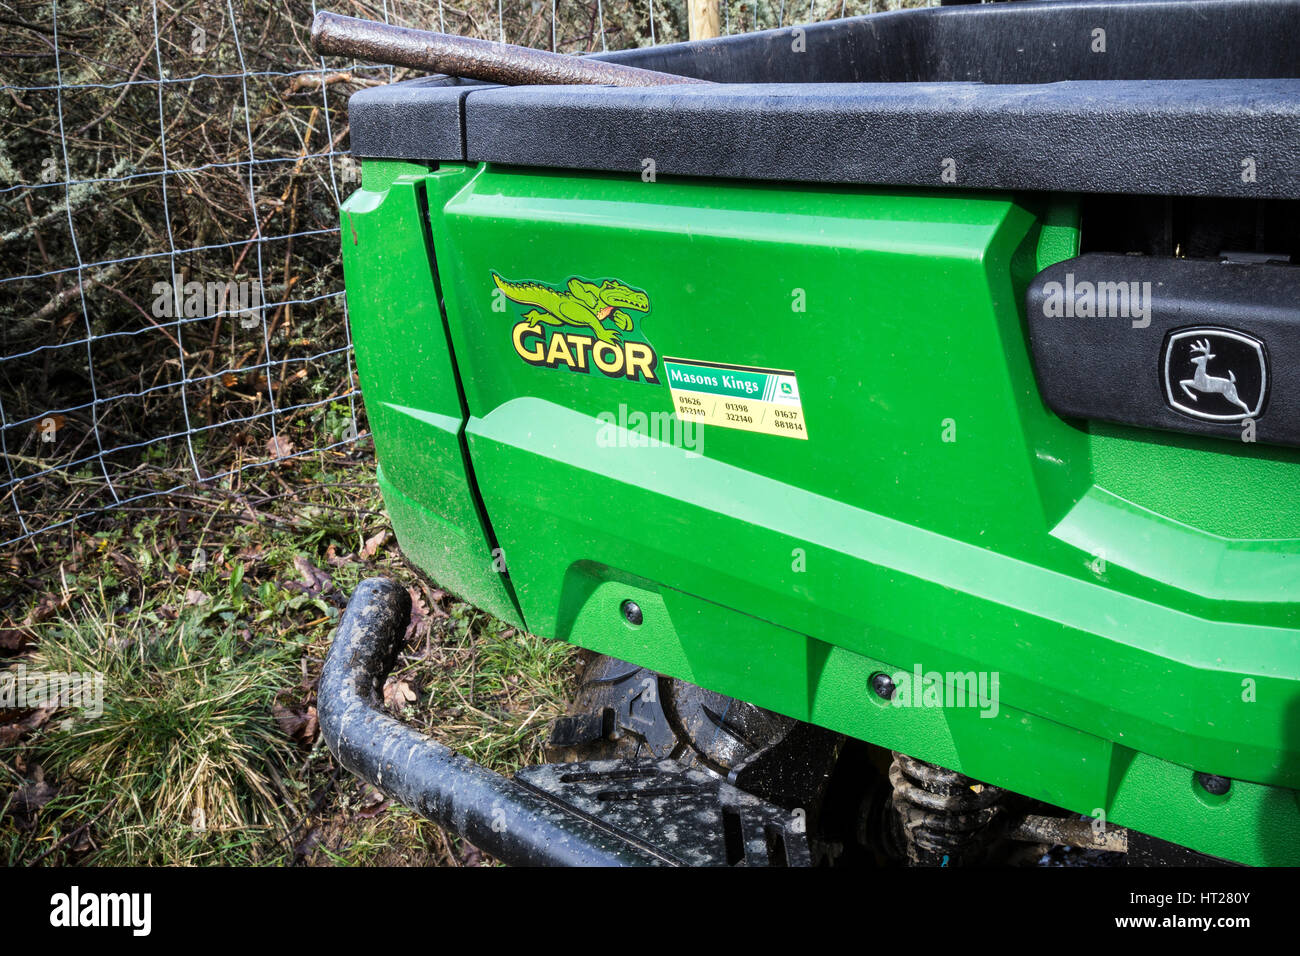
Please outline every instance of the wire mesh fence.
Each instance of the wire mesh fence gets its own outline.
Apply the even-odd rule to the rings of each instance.
[[[245,471],[305,455],[354,449],[366,432],[348,331],[338,247],[338,205],[359,181],[359,169],[347,154],[347,98],[355,90],[405,77],[400,69],[316,57],[307,42],[316,0],[151,0],[125,3],[44,0],[0,3],[0,258],[0,543],[7,545],[83,521],[114,521],[127,506],[166,507],[166,497],[187,489],[232,486]],[[572,53],[584,53],[687,40],[686,0],[378,0],[344,0],[328,5],[335,12]],[[766,29],[927,3],[905,0],[723,0],[720,19],[724,34]]]

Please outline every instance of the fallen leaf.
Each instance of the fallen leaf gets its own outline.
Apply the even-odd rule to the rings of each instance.
[[[355,814],[356,817],[362,819],[372,819],[382,814],[389,806],[391,801],[385,800],[372,806],[360,808]]]
[[[448,612],[442,607],[442,603],[447,596],[445,592],[441,590],[435,590],[429,591],[426,587],[425,592],[429,596],[431,611],[436,618],[449,618]]]
[[[372,786],[367,786],[362,796],[360,809],[356,812],[355,816],[362,819],[372,819],[383,813],[391,803],[390,799],[381,791]]]
[[[383,692],[385,705],[394,710],[400,710],[404,707],[417,701],[419,696],[409,682],[399,679],[389,678],[384,687]]]
[[[333,567],[347,567],[355,563],[357,559],[357,555],[349,554],[339,555],[335,546],[331,545],[327,548],[326,557],[326,563]]]
[[[272,714],[283,733],[300,744],[309,747],[314,743],[319,731],[318,717],[316,707],[312,706],[293,708],[276,703],[272,707]]]
[[[293,565],[302,577],[302,582],[295,582],[295,586],[310,595],[317,596],[333,586],[332,576],[318,568],[304,555],[297,555],[293,560]]]
[[[295,862],[301,863],[312,855],[320,841],[320,826],[313,826],[307,833],[301,842],[296,845],[294,849],[294,856]]]
[[[283,435],[277,435],[267,441],[266,450],[271,458],[276,459],[288,457],[294,453],[295,447],[292,440]]]
[[[29,829],[34,823],[34,818],[41,808],[57,795],[58,791],[40,778],[26,783],[15,791],[8,811],[20,829]]]
[[[22,622],[17,627],[7,627],[0,631],[0,649],[11,651],[20,650],[24,644],[34,643],[38,640],[34,627],[52,616],[59,610],[66,606],[69,594],[56,595],[46,591],[29,611]]]
[[[11,744],[44,725],[58,708],[40,708],[30,712],[20,719],[4,724],[0,724],[0,745]]]
[[[0,649],[8,651],[17,651],[30,641],[30,632],[15,628],[0,629]]]
[[[109,558],[117,567],[122,577],[127,578],[138,576],[139,572],[138,567],[132,559],[118,551],[114,551],[109,554]]]
[[[360,553],[361,558],[367,560],[372,559],[380,548],[391,538],[391,533],[387,530],[382,530],[367,539],[366,539]]]
[[[185,593],[185,604],[188,606],[198,606],[206,604],[211,601],[211,597],[202,591],[197,589],[187,589]]]
[[[411,611],[408,626],[405,633],[405,641],[409,644],[417,644],[428,636],[432,626],[432,618],[430,614],[429,607],[420,591],[414,586],[408,586],[408,591],[411,601]]]
[[[28,615],[24,623],[29,626],[39,623],[50,617],[57,611],[65,607],[70,597],[69,592],[58,595],[48,592],[43,594],[38,604]]]

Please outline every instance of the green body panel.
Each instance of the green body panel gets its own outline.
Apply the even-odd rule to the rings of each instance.
[[[343,260],[349,316],[359,373],[367,396],[366,409],[380,464],[379,484],[399,542],[410,559],[450,590],[472,596],[478,605],[511,623],[523,623],[506,579],[495,569],[491,537],[467,464],[464,446],[465,410],[440,308],[436,274],[428,251],[425,188],[426,168],[396,163],[366,165],[363,188],[351,196],[342,209]]]
[[[1300,457],[1294,451],[1062,421],[1042,405],[1032,373],[1023,314],[1023,287],[1039,269],[1077,252],[1077,215],[1072,204],[1005,195],[663,180],[448,165],[425,177],[432,248],[386,224],[386,261],[348,250],[347,210],[382,201],[369,184],[344,207],[345,266],[362,380],[398,536],[418,563],[481,607],[512,594],[530,631],[592,648],[1072,809],[1224,857],[1257,863],[1300,862]],[[530,306],[500,294],[494,275],[562,290],[572,280],[622,282],[649,297],[621,338],[665,356],[795,373],[807,440],[705,424],[689,449],[640,440],[630,415],[670,415],[675,403],[666,382],[530,363],[511,339]],[[397,243],[412,243],[402,262],[436,259],[452,352],[438,316],[408,302],[408,275],[394,273]],[[448,566],[482,563],[489,539],[505,550],[509,583],[449,579],[427,555],[460,549]],[[921,685],[954,689],[967,673],[997,680],[993,706],[932,706]],[[447,367],[458,372],[465,413],[461,459],[428,422],[429,414],[446,415]],[[417,339],[442,366],[388,381],[376,368],[412,352]],[[894,674],[908,707],[885,703],[869,690],[874,672]],[[1234,778],[1229,795],[1214,799],[1193,783],[1197,769]],[[462,486],[477,488],[490,528],[448,516],[473,504]],[[469,537],[454,538],[406,514],[436,512]],[[644,624],[632,628],[618,610],[629,597],[643,606]],[[537,336],[584,331],[539,319]],[[394,468],[425,476],[402,485]]]

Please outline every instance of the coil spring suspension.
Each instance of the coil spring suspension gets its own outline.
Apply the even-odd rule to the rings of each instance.
[[[910,864],[924,866],[953,866],[976,862],[986,851],[997,830],[992,825],[999,814],[1004,791],[945,768],[894,752],[888,776],[893,789],[893,807],[897,814],[902,847]]]

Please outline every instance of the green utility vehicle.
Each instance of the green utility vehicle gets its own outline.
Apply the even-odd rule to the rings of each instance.
[[[347,305],[385,503],[405,555],[442,586],[513,625],[590,650],[577,701],[551,733],[555,762],[504,779],[413,733],[375,700],[405,625],[402,589],[367,581],[351,600],[320,689],[326,742],[345,765],[509,863],[788,864],[1039,860],[1056,844],[1099,861],[1300,864],[1300,48],[1297,0],[1104,0],[933,7],[608,55],[610,61],[714,81],[674,86],[504,86],[437,76],[370,89],[351,98],[352,148],[364,177],[341,211]]]

